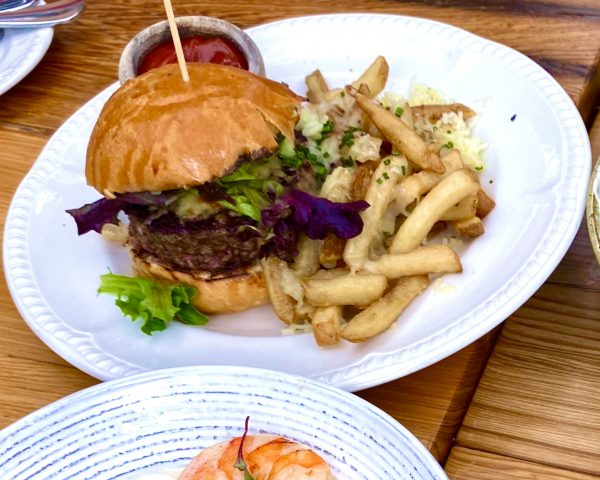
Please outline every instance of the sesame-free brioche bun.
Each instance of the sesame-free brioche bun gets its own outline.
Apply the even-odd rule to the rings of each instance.
[[[191,187],[216,180],[232,169],[241,156],[277,149],[276,134],[280,132],[293,141],[298,106],[301,99],[284,85],[237,68],[212,64],[188,63],[190,82],[184,82],[176,64],[162,66],[127,82],[110,97],[100,114],[88,144],[86,170],[87,182],[105,196],[117,193],[166,190]]]
[[[160,283],[182,283],[196,287],[199,293],[193,298],[193,304],[201,311],[209,314],[238,312],[269,303],[269,297],[260,265],[248,270],[245,274],[211,280],[203,279],[201,275],[194,275],[169,269],[157,264],[148,262],[132,254],[133,271],[137,276],[154,279]]]

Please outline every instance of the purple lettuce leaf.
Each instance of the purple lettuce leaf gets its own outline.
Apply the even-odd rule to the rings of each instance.
[[[118,224],[117,216],[124,206],[123,202],[117,199],[110,199],[102,198],[92,203],[85,205],[79,208],[65,211],[72,216],[76,223],[78,231],[78,235],[82,235],[92,230],[101,233],[102,227],[106,224]]]
[[[291,190],[278,199],[283,203],[292,207],[295,226],[297,231],[304,231],[310,239],[324,239],[328,232],[335,234],[338,238],[345,239],[353,238],[361,233],[363,226],[363,222],[359,213],[370,206],[365,200],[346,203],[336,203],[323,198],[317,197],[300,190]]]
[[[171,190],[160,193],[142,192],[135,192],[123,194],[119,194],[113,199],[102,198],[94,202],[75,209],[66,210],[74,219],[76,223],[78,231],[78,235],[82,235],[90,231],[95,231],[101,234],[102,228],[105,224],[118,224],[117,218],[120,211],[124,210],[128,205],[149,206],[164,207],[168,205],[178,198],[181,193],[181,190]]]

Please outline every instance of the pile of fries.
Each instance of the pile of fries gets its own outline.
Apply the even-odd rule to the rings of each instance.
[[[376,99],[386,85],[389,68],[384,57],[378,57],[356,81],[342,89],[330,90],[319,70],[306,77],[309,102],[315,105],[341,98],[345,100],[326,112],[339,136],[347,126],[342,118],[358,119],[359,127],[353,135],[368,135],[376,140],[375,145],[391,145],[390,154],[381,155],[378,148],[373,156],[353,165],[335,167],[322,186],[320,196],[336,202],[366,200],[370,206],[361,214],[364,224],[361,235],[346,241],[331,236],[323,240],[301,239],[295,263],[290,265],[274,257],[262,261],[272,303],[279,318],[289,325],[310,323],[317,344],[321,346],[334,345],[342,339],[352,342],[362,342],[388,329],[413,300],[427,288],[433,275],[463,272],[460,258],[447,241],[439,243],[440,233],[469,239],[484,234],[482,219],[494,208],[494,202],[481,188],[476,171],[465,164],[460,151],[432,141],[414,128],[418,122],[437,122],[445,113],[454,112],[467,119],[475,115],[471,109],[461,104],[404,106],[393,112]],[[435,236],[436,242],[427,241]]]

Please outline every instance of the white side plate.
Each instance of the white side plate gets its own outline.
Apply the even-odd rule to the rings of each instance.
[[[38,28],[36,29],[5,29],[3,37],[0,40],[0,95],[4,93],[21,81],[25,76],[31,72],[44,56],[50,46],[53,36],[53,28]]]

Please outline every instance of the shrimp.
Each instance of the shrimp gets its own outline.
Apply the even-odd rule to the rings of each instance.
[[[249,435],[244,438],[243,453],[248,472],[254,480],[335,480],[327,463],[318,455],[306,446],[280,436],[266,435]],[[243,437],[237,437],[208,448],[196,456],[184,470],[178,480],[244,480],[244,472],[235,467],[239,448]]]

